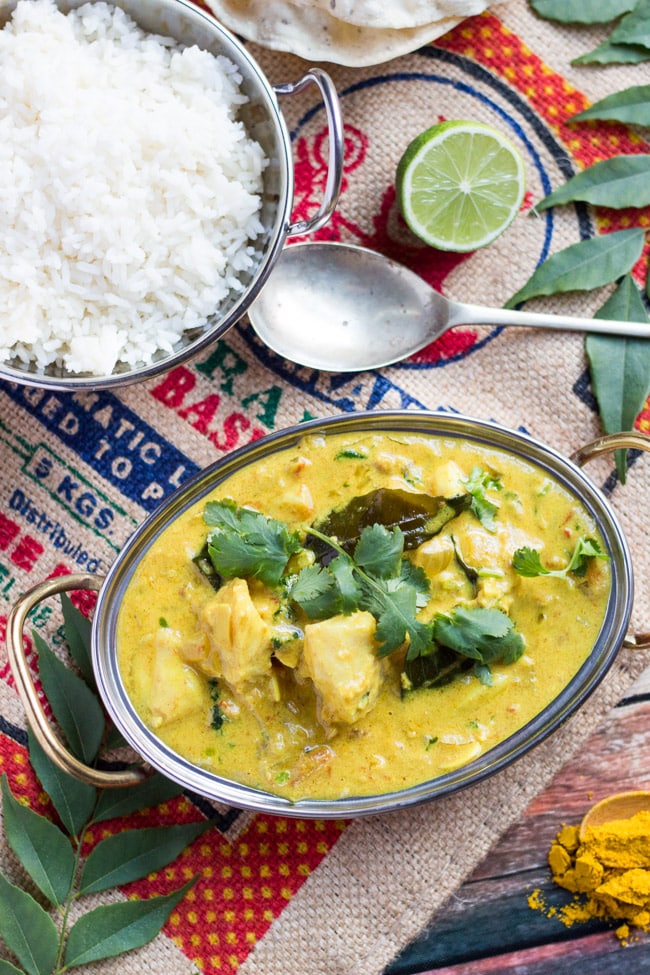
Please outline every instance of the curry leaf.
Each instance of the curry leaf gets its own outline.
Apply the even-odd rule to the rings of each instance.
[[[71,889],[75,867],[75,857],[70,841],[54,823],[20,803],[13,795],[4,774],[1,783],[5,832],[8,843],[34,882],[49,901],[57,905],[63,904]]]
[[[34,632],[33,637],[39,656],[39,674],[48,700],[54,714],[66,737],[71,750],[75,755],[87,763],[94,761],[100,746],[105,725],[102,709],[96,697],[84,682],[58,659],[38,633]]]
[[[632,430],[650,391],[650,340],[592,334],[586,337],[585,346],[590,367],[592,387],[595,395],[604,429],[608,433]],[[595,317],[648,323],[648,317],[639,291],[632,277],[627,275],[614,293],[598,311]],[[619,478],[623,484],[626,478],[626,451],[617,451],[616,461]]]
[[[5,960],[0,959],[0,975],[24,975],[24,971],[17,968],[9,962]]]
[[[94,808],[97,795],[96,788],[79,781],[62,770],[50,760],[30,730],[28,736],[30,762],[43,787],[49,796],[63,824],[70,834],[76,837],[80,835]]]
[[[531,0],[531,6],[542,18],[568,23],[580,23],[584,24],[603,23],[611,20],[633,9],[637,0]]]
[[[165,866],[177,857],[185,847],[211,826],[209,820],[172,826],[125,830],[112,835],[98,843],[86,859],[79,885],[79,894],[95,893],[131,882]]]
[[[578,242],[554,254],[538,267],[526,284],[506,303],[506,307],[511,308],[535,296],[550,295],[560,292],[589,290],[614,281],[631,270],[641,255],[644,244],[644,230],[635,228],[618,231]]]
[[[541,210],[579,200],[595,205],[616,209],[627,208],[639,208],[650,204],[650,154],[616,156],[596,163],[571,178],[565,183],[536,204],[535,209]]]
[[[142,809],[156,806],[182,794],[182,787],[163,776],[157,773],[140,783],[127,789],[120,790],[112,789],[103,790],[100,794],[96,809],[92,818],[95,823],[118,817],[125,816]]]
[[[619,92],[614,93],[594,103],[587,109],[570,118],[571,122],[590,120],[590,119],[609,120],[644,126],[650,125],[650,85],[642,85],[629,87]],[[650,58],[650,51],[644,49],[646,58]]]
[[[75,607],[66,593],[62,593],[60,598],[64,624],[64,633],[66,642],[72,656],[89,687],[95,689],[95,679],[90,654],[90,645],[91,621]]]
[[[64,958],[65,969],[108,958],[142,946],[157,936],[172,910],[183,898],[197,879],[193,878],[180,889],[168,895],[155,897],[144,900],[134,900],[101,906],[82,916],[70,930]]]
[[[623,17],[610,35],[610,39],[613,43],[634,44],[650,49],[650,0],[639,0],[632,10]]]
[[[650,50],[641,46],[624,44],[615,44],[607,39],[592,50],[572,60],[572,65],[607,64],[636,64],[650,59]]]
[[[55,924],[47,913],[30,894],[11,884],[4,876],[0,873],[0,936],[29,975],[51,975],[56,961],[58,949],[58,934]]]

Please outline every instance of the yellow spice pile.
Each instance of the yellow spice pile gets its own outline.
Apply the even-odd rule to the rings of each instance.
[[[550,916],[556,916],[567,926],[594,918],[621,922],[615,930],[622,943],[629,941],[630,929],[650,931],[650,812],[640,812],[628,819],[613,821],[587,830],[581,841],[578,826],[563,826],[549,850],[548,859],[554,883],[576,895],[570,903],[560,908],[548,907],[540,891],[534,891],[528,899],[529,906]]]

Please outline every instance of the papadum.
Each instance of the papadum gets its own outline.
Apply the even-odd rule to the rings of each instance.
[[[322,61],[357,67],[379,64],[415,50],[443,35],[467,17],[483,11],[490,4],[484,0],[436,0],[428,6],[435,12],[457,10],[457,14],[408,27],[381,27],[351,22],[331,13],[331,0],[206,0],[218,20],[226,27],[248,40],[268,48],[292,53],[310,61]],[[423,0],[406,0],[402,3],[383,4],[376,0],[340,0],[340,10],[360,19],[365,8],[369,17],[380,17],[397,19],[397,15],[384,8],[412,8],[413,13],[428,5]],[[339,0],[334,10],[339,11]]]

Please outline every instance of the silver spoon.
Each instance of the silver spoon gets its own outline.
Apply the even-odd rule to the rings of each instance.
[[[521,325],[563,330],[586,331],[650,339],[650,324],[532,313],[462,304],[445,298],[408,268],[374,251],[359,246],[330,242],[309,242],[290,245],[283,250],[266,284],[249,309],[249,318],[257,334],[273,351],[300,365],[333,372],[362,371],[379,367],[404,359],[431,343],[449,329],[459,325]]]

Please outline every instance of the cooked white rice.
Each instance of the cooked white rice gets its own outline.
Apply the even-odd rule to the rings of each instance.
[[[90,3],[64,16],[50,0],[20,0],[11,21],[0,32],[0,355],[18,366],[33,363],[40,370],[53,363],[71,373],[110,374],[118,361],[134,368],[175,349],[185,329],[201,326],[233,290],[242,290],[241,275],[254,263],[254,239],[262,231],[259,216],[264,154],[236,117],[245,98],[240,91],[241,77],[232,61],[143,32],[124,12],[105,3]]]

